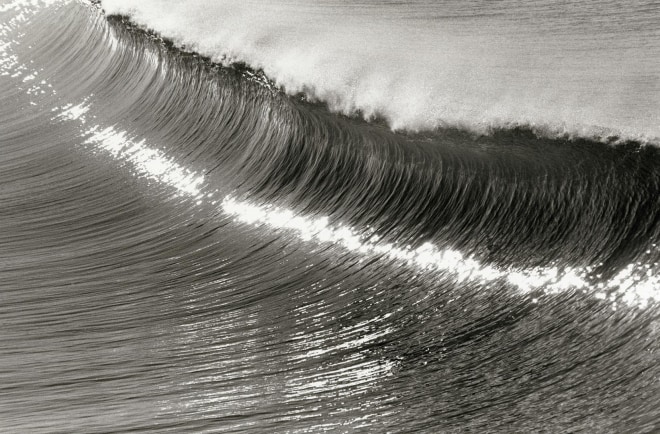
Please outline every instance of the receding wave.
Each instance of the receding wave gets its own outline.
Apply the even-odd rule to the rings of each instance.
[[[326,103],[332,110],[345,114],[384,119],[393,129],[418,131],[450,126],[485,132],[493,128],[527,126],[547,135],[570,135],[605,138],[617,137],[656,141],[660,135],[660,41],[655,23],[660,22],[660,6],[638,2],[623,8],[606,1],[581,2],[567,6],[554,2],[468,2],[457,1],[357,2],[330,0],[312,2],[283,0],[273,2],[196,0],[176,3],[159,0],[102,0],[107,13],[128,15],[136,22],[172,39],[178,46],[198,52],[224,64],[239,61],[261,71],[290,94],[302,93],[309,99]]]
[[[87,2],[60,0],[12,0],[0,8],[0,431],[13,432],[360,432],[657,432],[660,403],[660,201],[660,148],[625,139],[616,147],[582,137],[547,136],[527,126],[494,127],[485,135],[458,126],[398,133],[385,123],[338,115],[325,106],[279,92],[255,69],[224,66],[178,48]],[[217,24],[214,5],[203,11],[193,1],[180,18],[163,12],[173,28],[191,19]],[[400,8],[388,1],[363,3],[362,20],[370,21],[379,8]],[[318,5],[289,4],[325,18]],[[451,20],[474,21],[474,11],[468,8]],[[262,6],[263,21],[278,22],[269,6]],[[422,20],[431,19],[436,4],[430,2]],[[502,19],[500,14],[483,7],[487,19]],[[576,17],[568,16],[565,27],[572,28]]]

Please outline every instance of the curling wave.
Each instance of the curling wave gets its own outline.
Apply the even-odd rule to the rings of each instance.
[[[228,67],[179,49],[119,16],[108,17],[90,3],[60,0],[15,0],[0,7],[0,297],[0,349],[0,428],[7,431],[38,430],[282,431],[365,430],[400,432],[475,431],[653,431],[660,404],[658,349],[658,302],[660,298],[660,149],[629,140],[612,147],[586,138],[541,137],[529,128],[495,128],[487,136],[449,126],[425,132],[393,132],[389,125],[336,115],[321,105],[282,94],[253,69]],[[131,13],[131,20],[139,20],[140,7]],[[213,6],[203,14],[213,21]],[[191,17],[181,15],[172,26]]]

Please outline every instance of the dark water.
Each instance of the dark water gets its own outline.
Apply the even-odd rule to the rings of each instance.
[[[0,6],[0,430],[7,432],[117,432],[121,431],[266,432],[653,432],[660,428],[658,308],[660,297],[660,149],[652,144],[595,142],[586,139],[540,138],[527,129],[502,129],[484,137],[453,128],[413,134],[393,133],[386,125],[335,115],[324,108],[282,94],[249,70],[216,67],[195,55],[185,54],[84,2],[17,2]]]

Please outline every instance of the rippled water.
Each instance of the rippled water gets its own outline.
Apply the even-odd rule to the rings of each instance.
[[[485,136],[453,127],[418,133],[394,133],[388,125],[335,115],[324,107],[287,96],[263,75],[242,67],[222,67],[180,51],[118,17],[107,18],[99,8],[83,1],[16,1],[0,6],[0,430],[10,432],[115,432],[119,431],[390,432],[652,432],[659,427],[658,301],[660,297],[660,148],[630,141],[607,144],[586,139],[542,138],[527,128],[497,129]]]

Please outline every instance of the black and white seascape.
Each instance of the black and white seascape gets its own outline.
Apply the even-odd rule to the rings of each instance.
[[[329,432],[454,433],[465,432],[652,433],[660,429],[660,2],[538,1],[242,0],[0,0],[0,432],[204,432],[305,433]]]

